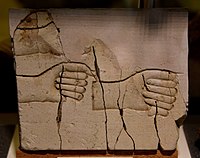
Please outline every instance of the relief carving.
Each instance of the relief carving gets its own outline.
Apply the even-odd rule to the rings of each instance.
[[[56,118],[51,118],[56,120],[59,144],[59,147],[52,147],[53,150],[83,149],[120,150],[150,150],[157,149],[158,143],[165,150],[175,150],[178,138],[178,127],[176,123],[181,118],[186,115],[186,105],[180,89],[179,77],[180,73],[167,69],[163,69],[155,67],[149,67],[135,71],[131,69],[127,70],[121,65],[115,52],[100,38],[94,38],[79,52],[84,52],[80,55],[80,60],[74,60],[69,57],[65,51],[61,38],[62,30],[58,28],[50,12],[46,10],[34,11],[29,14],[19,23],[14,31],[13,39],[14,43],[14,51],[15,55],[19,105],[22,110],[25,104],[33,104],[52,103],[57,105],[57,113]],[[79,135],[83,138],[80,142],[75,138],[80,131],[79,127],[74,128],[74,125],[82,127],[80,123],[83,120],[76,120],[73,115],[79,115],[84,119],[90,119],[89,123],[95,131],[90,135],[95,137],[92,143],[87,134]],[[144,135],[144,143],[147,138],[147,134],[142,134],[144,128],[151,131],[152,135],[152,144],[142,144],[137,140],[142,138],[138,135]],[[69,119],[66,119],[67,114],[63,112],[68,110],[72,110],[71,116],[72,121],[68,124]],[[140,125],[132,124],[136,118],[137,124],[142,124],[140,117],[147,121],[140,129]],[[32,146],[26,146],[25,140],[21,140],[22,148],[32,149]],[[104,140],[97,140],[102,138],[100,131],[104,129]],[[74,129],[74,136],[68,136],[69,132]],[[125,144],[122,139],[130,141],[130,143]],[[171,131],[165,132],[166,128],[167,125]],[[42,150],[46,148],[38,146],[37,149]],[[112,125],[118,124],[115,131]],[[90,129],[83,129],[87,131],[90,133]],[[25,126],[21,121],[21,127]],[[97,119],[92,122],[96,115]],[[134,129],[133,126],[138,127],[138,129]],[[68,130],[68,133],[63,132]],[[22,118],[26,116],[21,115]]]

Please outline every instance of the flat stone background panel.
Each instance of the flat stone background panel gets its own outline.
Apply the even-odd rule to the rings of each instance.
[[[47,145],[50,141],[52,142],[51,147],[49,145],[49,149],[53,148],[57,148],[59,146],[60,142],[58,134],[58,130],[57,125],[55,120],[57,115],[57,105],[58,104],[49,102],[43,103],[31,102],[33,103],[20,103],[19,105],[20,131],[20,137],[21,141],[20,142],[20,146],[25,149],[34,150],[38,150],[38,146],[40,146],[40,149],[43,150],[45,149],[48,150],[48,146]]]

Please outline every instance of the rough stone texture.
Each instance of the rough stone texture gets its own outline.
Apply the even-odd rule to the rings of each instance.
[[[109,154],[109,155],[97,153],[93,154],[88,154],[88,151],[86,154],[82,153],[83,154],[79,153],[75,152],[75,153],[72,152],[71,154],[66,152],[60,152],[59,150],[59,153],[55,152],[42,151],[36,152],[27,152],[19,150],[16,153],[16,157],[19,158],[82,158],[80,157],[89,158],[102,158],[100,157],[109,158],[147,158],[145,157],[152,158],[178,158],[178,152],[177,150],[173,152],[168,152],[164,153],[159,151],[155,151],[151,152],[147,151],[140,151],[138,152],[134,155],[128,155],[122,152],[118,154]]]
[[[88,10],[51,9],[47,10],[10,10],[10,32],[13,40],[17,79],[20,123],[21,148],[27,150],[152,150],[157,150],[159,143],[163,150],[175,150],[178,138],[178,128],[186,114],[188,97],[187,60],[187,13],[182,10],[164,10],[160,9],[148,10],[128,10],[118,9],[108,10],[98,9]]]

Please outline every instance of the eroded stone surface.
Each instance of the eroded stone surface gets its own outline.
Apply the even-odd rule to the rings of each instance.
[[[139,10],[135,11],[129,10],[62,10],[44,10],[40,11],[22,10],[12,10],[10,16],[11,36],[13,37],[17,79],[20,123],[21,147],[26,150],[151,150],[157,150],[159,145],[165,150],[175,150],[178,137],[178,127],[186,114],[187,92],[187,14],[180,10]]]

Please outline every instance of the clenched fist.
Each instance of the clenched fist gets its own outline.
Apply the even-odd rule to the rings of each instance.
[[[63,68],[58,77],[56,78],[55,83],[56,83],[55,85],[58,90],[60,90],[61,94],[65,97],[67,97],[75,99],[79,101],[82,99],[83,99],[84,95],[83,94],[86,90],[85,86],[87,85],[87,80],[86,80],[88,76],[93,76],[92,73],[89,68],[85,64],[79,63],[69,62],[71,63],[63,64]]]
[[[149,105],[149,110],[148,114],[151,116],[156,114],[156,113],[163,116],[167,116],[168,115],[168,111],[172,109],[176,100],[176,95],[178,90],[177,87],[178,82],[177,75],[174,73],[169,71],[161,70],[147,70],[141,73],[144,83],[144,89],[142,93],[145,103]]]

